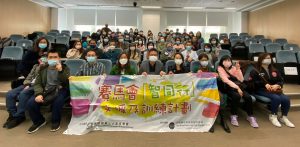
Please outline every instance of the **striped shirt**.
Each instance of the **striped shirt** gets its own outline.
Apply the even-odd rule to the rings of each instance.
[[[95,62],[97,63],[89,64],[91,63],[86,63],[80,67],[80,69],[76,75],[79,76],[90,76],[103,75],[105,72],[105,67],[103,63]]]

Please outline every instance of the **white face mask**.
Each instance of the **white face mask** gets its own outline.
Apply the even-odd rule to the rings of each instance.
[[[130,50],[133,51],[135,50],[135,47],[130,47]]]
[[[212,41],[212,44],[216,44],[216,41]]]
[[[139,45],[140,44],[144,43],[142,41],[138,41]]]
[[[181,65],[183,61],[181,60],[183,59],[175,59],[176,66],[177,65]]]
[[[128,60],[129,59],[121,59],[119,60],[120,64],[124,65],[127,64]]]
[[[114,48],[115,50],[115,46],[110,46],[109,48],[113,50]]]
[[[224,61],[223,63],[224,67],[228,68],[232,66],[232,63],[229,61]]]
[[[153,49],[153,46],[148,46],[148,49]]]
[[[270,65],[271,63],[271,59],[264,59],[262,62],[262,64],[266,65]]]
[[[82,46],[80,45],[76,45],[75,48],[77,49],[81,49]]]
[[[208,61],[200,61],[201,66],[207,67],[206,66],[208,65]]]
[[[159,59],[158,58],[157,56],[149,56],[149,61],[155,62]]]

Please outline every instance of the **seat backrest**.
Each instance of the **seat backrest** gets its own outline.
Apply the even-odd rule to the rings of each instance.
[[[229,36],[230,39],[232,36],[238,36],[238,34],[236,33],[230,33]]]
[[[240,39],[244,41],[251,38],[251,36],[247,35],[243,35],[245,36],[240,36]]]
[[[220,36],[224,36],[228,37],[228,34],[226,33],[220,33],[219,37]]]
[[[23,39],[24,39],[24,36],[19,34],[12,34],[11,36],[10,34],[10,39],[14,42],[16,43],[18,40]]]
[[[254,38],[258,40],[266,38],[263,36],[265,35],[255,35]]]
[[[62,30],[61,33],[64,34],[62,33],[66,34],[69,34],[70,36],[70,31],[68,30]]]
[[[109,75],[111,71],[112,67],[112,61],[107,59],[98,59],[97,61],[103,64],[104,64],[105,68],[106,71],[105,71],[107,75]]]
[[[274,42],[274,43],[278,43],[282,46],[286,45],[284,44],[288,44],[288,43],[287,39],[283,38],[277,38],[279,39],[275,39]]]
[[[236,44],[236,43],[240,42],[244,42],[242,40],[238,38],[239,39],[232,39],[230,40],[231,46],[235,46]]]
[[[272,43],[272,40],[270,39],[261,39],[258,41],[262,44],[264,45],[262,46],[265,46],[270,43]]]
[[[64,64],[67,65],[70,70],[70,74],[71,76],[75,76],[78,71],[79,71],[81,66],[86,63],[86,61],[81,59],[69,59],[65,61]]]
[[[38,31],[36,31],[32,33],[35,33],[40,37],[44,36],[46,34],[44,32]]]
[[[60,33],[59,30],[53,29],[51,29],[50,32],[54,32],[58,34]]]
[[[33,42],[31,40],[25,39],[20,39],[22,40],[18,40],[16,46],[21,47],[24,49],[29,49],[33,47]]]
[[[251,72],[255,67],[251,64],[250,63],[244,73],[244,80],[247,81],[249,80],[249,77]]]
[[[240,37],[236,35],[237,36],[230,36],[229,38],[230,42],[232,40],[240,39]]]
[[[81,34],[80,31],[72,31],[72,34]]]
[[[134,68],[137,74],[139,71],[138,62],[135,60],[130,59],[130,61],[129,59],[130,66]]]
[[[57,36],[62,36],[69,37],[70,39],[70,34],[62,32],[63,33],[61,33]]]
[[[65,36],[57,36],[56,39],[56,43],[58,44],[62,44],[69,45],[69,37]]]
[[[4,47],[4,48],[1,55],[1,59],[9,58],[10,59],[17,60],[21,60],[23,55],[23,51],[24,52],[22,48],[17,46],[7,46],[9,47]]]
[[[224,56],[226,55],[231,56],[231,54],[229,50],[220,50],[219,52],[218,59],[220,59]]]
[[[300,51],[298,51],[297,54],[298,63],[300,64]]]
[[[217,38],[218,38],[218,34],[214,33],[212,33],[211,35],[210,33],[210,38],[214,38],[212,37]]]
[[[168,60],[165,65],[165,69],[166,73],[168,71],[170,67],[174,67],[176,64],[174,60]],[[168,74],[169,73],[167,73],[167,74]]]
[[[253,38],[251,38],[246,40],[245,39],[245,44],[248,48],[250,45],[250,44],[257,43],[257,40]]]
[[[283,48],[284,50],[288,50],[295,51],[295,52],[300,51],[300,49],[298,45],[296,44],[285,44]]]
[[[90,36],[90,32],[86,31],[83,31],[85,32],[82,32],[82,37],[85,37]]]
[[[250,44],[249,49],[249,53],[264,53],[265,52],[264,47],[262,44],[254,43],[252,44]]]
[[[296,56],[294,51],[288,50],[281,50],[277,52],[276,53],[276,57],[277,63],[297,63],[297,61]]]
[[[275,53],[280,50],[281,50],[281,45],[278,43],[270,43],[266,45],[266,52],[269,53]]]
[[[55,43],[55,36],[49,35],[45,35],[45,38],[51,43]]]
[[[247,33],[240,33],[239,35],[240,37],[245,36],[249,36],[249,34]]]
[[[48,32],[47,35],[50,35],[55,37],[58,36],[59,33],[55,32]]]
[[[71,36],[71,40],[77,39],[81,40],[81,34],[72,34]]]

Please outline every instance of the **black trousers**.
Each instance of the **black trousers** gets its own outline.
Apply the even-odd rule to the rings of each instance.
[[[252,116],[253,114],[252,99],[250,95],[245,91],[243,91],[243,95],[242,98],[239,94],[237,90],[233,89],[228,89],[226,93],[230,99],[231,114],[234,115],[236,115],[239,107],[241,106],[241,98],[245,101],[244,102],[243,109],[247,112],[248,116]]]

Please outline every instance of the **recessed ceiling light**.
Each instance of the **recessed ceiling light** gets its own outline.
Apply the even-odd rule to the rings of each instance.
[[[230,8],[223,8],[229,10],[233,10],[237,8],[232,8],[228,7]]]
[[[141,6],[141,8],[148,9],[160,9],[162,7],[158,6]]]
[[[204,7],[183,7],[183,9],[204,9]]]

